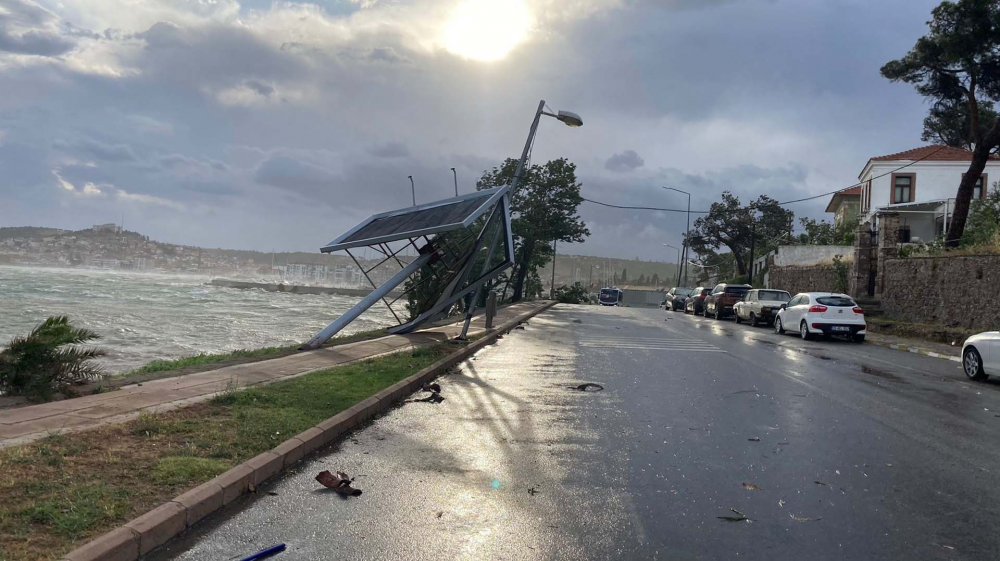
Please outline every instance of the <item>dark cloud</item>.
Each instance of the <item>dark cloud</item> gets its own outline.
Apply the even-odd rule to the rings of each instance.
[[[255,80],[249,80],[243,83],[250,89],[259,95],[266,98],[274,94],[275,90],[274,87]]]
[[[626,172],[634,170],[643,166],[645,162],[634,150],[627,150],[621,153],[615,154],[608,159],[605,164],[605,168],[611,171],[618,172]]]
[[[131,146],[123,144],[109,144],[88,138],[72,141],[55,140],[53,147],[68,153],[79,156],[91,157],[110,162],[132,162],[138,160]]]
[[[288,155],[275,154],[262,161],[256,169],[253,176],[257,183],[308,197],[322,196],[332,192],[333,187],[340,182],[340,178],[335,174],[320,166],[297,159]]]
[[[387,143],[370,147],[367,150],[368,153],[376,157],[383,158],[399,158],[409,156],[410,152],[405,143],[399,142],[387,142]]]

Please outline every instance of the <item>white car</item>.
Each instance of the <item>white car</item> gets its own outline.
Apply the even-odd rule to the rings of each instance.
[[[991,331],[977,334],[968,338],[963,345],[962,356],[963,370],[970,379],[977,381],[984,381],[991,375],[1000,375],[1000,331]]]
[[[805,341],[814,335],[837,336],[845,336],[857,343],[863,343],[866,335],[866,323],[863,311],[850,296],[838,293],[821,292],[799,293],[779,310],[775,319],[774,328],[776,333],[782,334],[787,330],[795,330]]]
[[[778,310],[791,299],[791,295],[786,291],[767,289],[754,289],[745,294],[743,299],[734,305],[735,322],[740,323],[745,320],[755,327],[762,322],[769,325],[773,322]]]

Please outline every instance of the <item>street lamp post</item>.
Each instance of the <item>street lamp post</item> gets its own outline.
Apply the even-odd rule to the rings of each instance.
[[[411,174],[408,178],[410,180],[411,184],[411,190],[413,206],[416,206],[415,195],[415,189],[413,177]]]
[[[456,198],[458,195],[457,174],[456,168],[453,167],[449,169],[454,172],[453,173],[454,180],[455,194]]]
[[[690,210],[691,194],[685,191],[671,187],[664,186],[663,189],[672,190],[687,195],[687,222],[683,246],[684,247],[683,256],[685,260],[683,270],[684,286],[686,286],[688,282],[687,266],[688,256],[688,251],[690,232]],[[680,284],[681,274],[679,270],[678,275],[678,284]]]
[[[680,271],[681,265],[681,249],[674,246],[673,245],[664,243],[663,246],[675,249],[677,252],[677,264]],[[680,279],[680,276],[678,273],[678,283]]]
[[[540,119],[542,115],[553,117],[571,127],[579,127],[583,126],[583,120],[578,114],[567,111],[559,111],[555,114],[544,111],[546,103],[544,100],[540,100],[530,128],[527,140],[510,186],[509,197],[513,199],[517,192],[534,139]],[[460,339],[465,339],[470,325],[475,306],[483,289],[481,285],[477,290],[467,313]],[[504,295],[511,280],[509,277],[504,289]],[[554,274],[554,263],[553,265],[553,276]]]

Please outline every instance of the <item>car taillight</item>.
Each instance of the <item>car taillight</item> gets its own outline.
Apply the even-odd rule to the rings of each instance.
[[[822,313],[827,311],[829,309],[825,306],[819,305],[812,305],[808,310],[809,313]]]
[[[854,313],[860,315],[864,315],[864,311],[863,309],[859,307],[856,307],[852,309]]]
[[[699,295],[698,298],[704,300],[706,297],[706,295]]]

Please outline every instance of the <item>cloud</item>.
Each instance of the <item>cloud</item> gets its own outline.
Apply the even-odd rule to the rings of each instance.
[[[48,57],[61,55],[71,50],[74,46],[74,42],[60,35],[56,23],[58,19],[56,15],[30,0],[10,0],[9,4],[0,7],[0,52]]]
[[[53,147],[71,154],[89,156],[102,160],[112,162],[132,162],[138,160],[132,147],[124,144],[110,144],[88,138],[85,138],[74,141],[57,140],[53,143]]]
[[[409,156],[410,154],[409,150],[405,143],[399,142],[388,142],[383,144],[374,146],[368,148],[367,152],[372,155],[379,158],[399,158]]]
[[[616,172],[625,172],[632,171],[643,166],[645,162],[634,150],[627,150],[621,153],[615,154],[608,159],[605,164],[606,169]]]
[[[335,183],[339,183],[339,177],[330,171],[318,165],[303,161],[287,155],[275,154],[270,156],[259,164],[254,173],[254,180],[258,183],[301,195],[312,196],[330,192]]]

